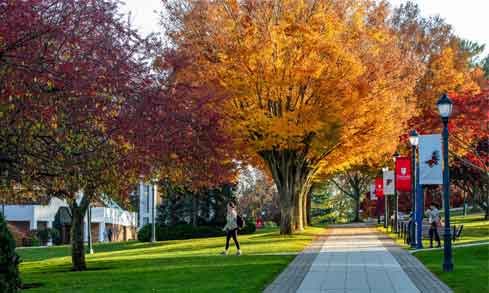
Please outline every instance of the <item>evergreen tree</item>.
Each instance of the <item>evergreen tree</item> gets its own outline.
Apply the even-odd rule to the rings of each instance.
[[[21,283],[18,267],[19,262],[20,264],[20,259],[15,250],[15,242],[12,235],[8,229],[7,224],[4,218],[2,213],[0,213],[0,292],[10,293],[11,292],[17,292],[17,289],[20,287]]]

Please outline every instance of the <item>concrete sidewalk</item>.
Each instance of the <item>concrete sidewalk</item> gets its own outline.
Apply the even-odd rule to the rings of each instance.
[[[337,293],[341,292],[356,293],[387,292],[391,293],[444,292],[451,292],[451,290],[426,269],[417,259],[391,242],[381,233],[375,229],[362,224],[346,225],[329,226],[327,237],[317,240],[312,247],[322,246],[317,252],[305,251],[303,255],[309,255],[309,264],[304,257],[299,265],[292,263],[265,291],[266,293],[285,292],[298,292],[307,293],[326,292]],[[295,259],[301,259],[301,254]]]

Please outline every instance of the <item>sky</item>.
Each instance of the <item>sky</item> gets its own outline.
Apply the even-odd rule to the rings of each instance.
[[[489,16],[489,0],[414,0],[420,7],[421,11],[424,16],[439,15],[443,17],[447,22],[453,26],[457,35],[465,39],[475,41],[481,44],[486,44],[485,54],[489,54],[489,32],[487,19]],[[159,15],[154,11],[161,11],[161,0],[125,0],[126,6],[122,9],[126,12],[131,11],[131,18],[134,25],[144,34],[162,31],[159,22]],[[396,6],[408,0],[389,0],[392,4]]]

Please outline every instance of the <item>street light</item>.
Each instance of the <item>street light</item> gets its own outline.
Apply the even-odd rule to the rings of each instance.
[[[412,197],[411,224],[410,231],[411,239],[410,244],[412,248],[416,248],[415,233],[415,221],[416,207],[415,203],[416,193],[416,183],[415,179],[416,175],[416,164],[415,166],[416,158],[416,148],[419,142],[419,136],[416,130],[414,128],[409,134],[409,139],[412,149],[412,160],[411,164],[412,184]]]
[[[394,218],[394,232],[397,233],[398,233],[398,197],[396,188],[396,177],[397,177],[395,172],[396,168],[396,161],[400,154],[397,150],[392,156],[394,163],[394,202],[395,208],[394,213],[395,211]]]
[[[388,228],[388,214],[389,216],[388,207],[388,201],[387,196],[384,191],[384,228]],[[388,167],[384,167],[382,168],[383,174],[389,170]]]
[[[444,255],[443,272],[449,272],[453,271],[450,224],[450,195],[449,180],[448,147],[448,138],[449,134],[448,129],[448,124],[449,118],[452,112],[452,103],[447,94],[443,94],[437,103],[437,107],[444,125],[442,136],[443,136],[443,188],[445,222],[444,235]]]
[[[152,201],[151,199],[152,205],[152,209],[151,207],[152,213],[152,224],[151,231],[152,229],[151,238],[151,242],[156,242],[156,239],[155,212],[156,203],[155,205],[156,200],[157,186],[158,179],[152,179],[151,182],[153,186],[152,195]]]

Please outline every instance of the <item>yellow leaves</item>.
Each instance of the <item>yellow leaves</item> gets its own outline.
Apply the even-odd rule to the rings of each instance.
[[[295,149],[308,149],[310,158],[320,158],[324,153],[328,153],[321,165],[323,170],[331,170],[392,149],[412,112],[410,103],[402,98],[412,93],[416,81],[419,77],[419,64],[407,56],[403,56],[396,43],[396,38],[385,23],[385,7],[378,7],[371,1],[331,1],[321,0],[313,2],[305,0],[284,0],[278,1],[227,1],[209,3],[204,14],[194,10],[191,17],[185,18],[181,38],[175,39],[176,47],[182,48],[188,56],[195,57],[195,62],[178,74],[187,81],[198,80],[213,86],[217,83],[227,99],[218,105],[229,117],[225,127],[229,133],[237,134],[236,139],[243,141],[255,152],[272,148]],[[206,27],[206,35],[196,37],[192,30]],[[206,15],[202,19],[192,15]]]

